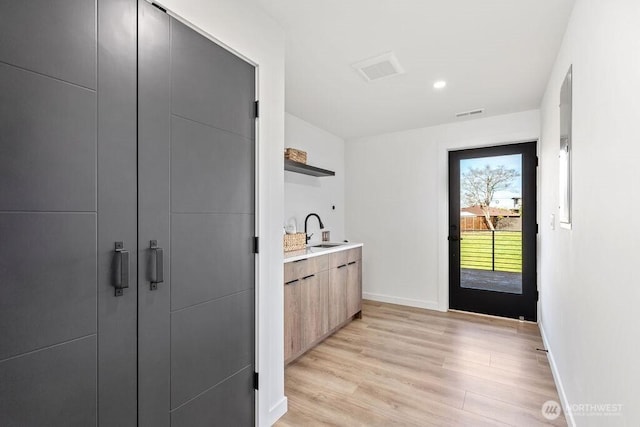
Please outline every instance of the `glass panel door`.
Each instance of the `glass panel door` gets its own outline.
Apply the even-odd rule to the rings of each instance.
[[[537,165],[536,142],[449,152],[449,246],[450,308],[502,316],[535,320],[537,295],[536,280],[536,169]]]

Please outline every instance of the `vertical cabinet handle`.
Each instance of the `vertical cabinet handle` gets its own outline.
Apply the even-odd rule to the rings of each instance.
[[[150,289],[152,290],[156,290],[158,284],[164,282],[164,253],[162,248],[158,247],[157,240],[150,240],[150,247],[152,254],[151,260],[150,281],[151,282]]]
[[[129,261],[129,251],[124,250],[123,242],[115,242],[115,249],[113,265],[113,273],[112,282],[115,289],[115,296],[118,297],[123,295],[123,290],[129,287],[130,264]]]

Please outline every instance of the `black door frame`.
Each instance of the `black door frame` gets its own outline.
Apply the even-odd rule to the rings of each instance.
[[[449,152],[449,222],[448,226],[449,246],[449,308],[453,309],[532,321],[537,320],[537,195],[537,141],[463,150]],[[460,285],[460,160],[474,158],[506,155],[522,153],[522,190],[523,198],[522,221],[523,243],[522,268],[522,294],[513,294],[487,290],[463,288]]]

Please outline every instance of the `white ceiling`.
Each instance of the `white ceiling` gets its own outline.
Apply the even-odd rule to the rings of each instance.
[[[286,108],[288,112],[344,138],[349,138],[433,125],[456,121],[455,113],[478,108],[487,108],[483,117],[538,108],[575,0],[257,0],[270,15],[283,26],[287,34],[286,59]],[[406,74],[368,83],[351,67],[352,63],[393,50]],[[447,80],[447,87],[440,91],[433,90],[433,82],[440,79]]]

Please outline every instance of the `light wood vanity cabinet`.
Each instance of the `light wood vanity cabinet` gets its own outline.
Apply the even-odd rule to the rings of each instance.
[[[308,275],[285,284],[284,292],[285,304],[284,332],[285,350],[285,361],[296,357],[313,344],[317,340],[329,332],[328,303],[328,271],[325,270],[314,274]]]
[[[359,314],[360,317],[362,306],[362,247],[352,249],[348,250],[347,257],[347,287],[346,291],[347,307],[347,316],[350,317]]]
[[[290,262],[284,264],[284,277],[285,281],[284,292],[284,357],[286,362],[293,360],[303,353],[319,339],[329,333],[328,310],[328,255],[323,255]]]
[[[317,340],[325,335],[329,332],[328,301],[328,276],[329,272],[325,270],[315,274],[308,278],[302,279],[300,284],[301,292],[301,321],[302,349],[308,348]]]
[[[341,264],[329,270],[329,328],[333,330],[347,319],[347,303],[346,299],[347,277],[347,264]]]
[[[362,291],[361,284],[361,247],[329,254],[329,265],[331,269],[329,273],[329,325],[330,329],[334,329],[355,315],[361,312]]]
[[[346,299],[346,303],[347,317],[351,317],[361,312],[362,306],[362,266],[361,259],[356,260],[348,263],[347,272]]]
[[[284,263],[285,286],[284,291],[284,319],[285,363],[291,362],[343,325],[355,315],[361,313],[361,248],[352,248],[324,255],[310,257],[302,260]]]
[[[284,357],[286,361],[293,356],[300,353],[302,345],[302,339],[300,326],[301,312],[299,279],[289,283],[285,283],[284,292],[284,309],[285,313],[284,322]]]

